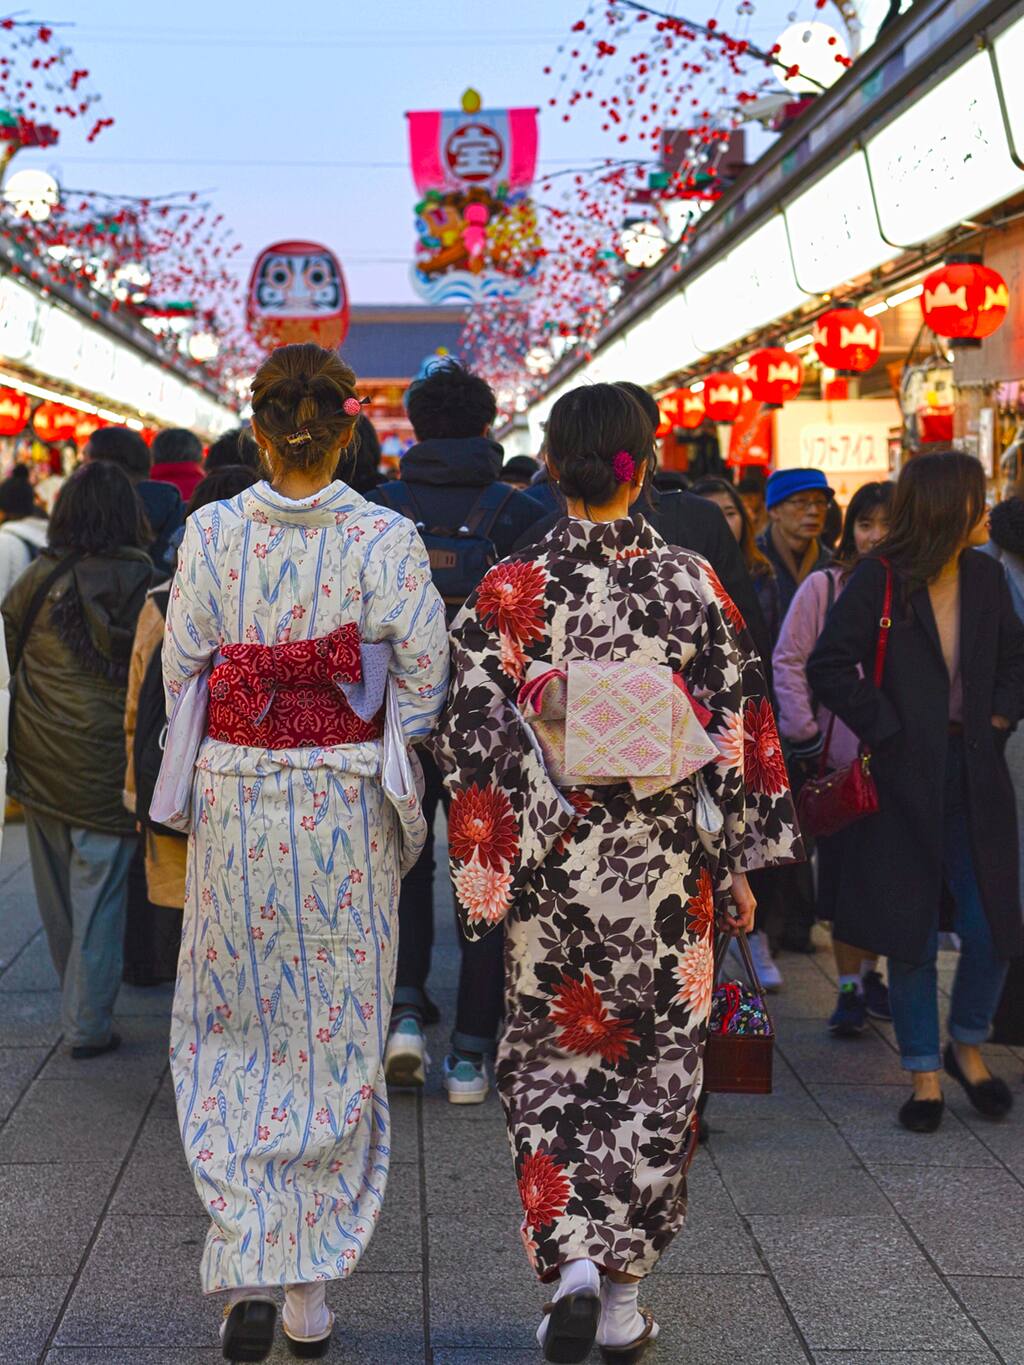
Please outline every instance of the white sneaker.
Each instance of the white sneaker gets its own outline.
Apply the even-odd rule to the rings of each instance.
[[[286,1287],[282,1326],[295,1355],[315,1358],[326,1354],[334,1325],[334,1314],[327,1307],[325,1301],[325,1283],[319,1282],[290,1285]]]
[[[420,1087],[424,1085],[427,1059],[424,1033],[417,1020],[409,1015],[399,1020],[390,1030],[384,1058],[385,1076],[388,1085],[400,1088],[407,1087]]]
[[[766,992],[777,992],[783,985],[782,975],[772,956],[766,932],[760,931],[748,935],[748,943],[752,960],[761,984]]]
[[[466,1059],[456,1059],[451,1056],[446,1056],[443,1063],[443,1079],[449,1102],[453,1104],[478,1104],[484,1101],[488,1092],[489,1086],[485,1063],[478,1064]]]

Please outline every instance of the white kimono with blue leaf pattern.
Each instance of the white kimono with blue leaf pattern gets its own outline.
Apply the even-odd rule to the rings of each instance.
[[[354,1269],[379,1217],[389,1167],[389,1116],[382,1066],[392,994],[397,936],[400,826],[380,784],[381,744],[376,742],[321,749],[254,749],[205,739],[197,762],[183,939],[172,1020],[171,1065],[183,1143],[200,1197],[213,1220],[201,1267],[206,1292],[244,1285],[279,1285],[346,1276]],[[233,500],[202,508],[188,521],[168,610],[163,662],[169,699],[227,643],[275,643],[323,636],[348,622],[358,623],[363,641],[389,641],[405,739],[412,742],[431,732],[446,696],[448,653],[443,607],[432,585],[427,555],[412,523],[335,482],[313,499],[291,502],[262,482]]]

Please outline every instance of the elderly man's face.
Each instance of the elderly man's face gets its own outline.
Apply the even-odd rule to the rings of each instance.
[[[776,523],[787,541],[795,546],[801,544],[805,546],[822,535],[829,500],[824,492],[813,490],[795,494],[773,507],[769,513],[771,520]]]

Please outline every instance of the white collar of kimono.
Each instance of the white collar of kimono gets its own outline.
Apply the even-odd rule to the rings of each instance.
[[[660,542],[648,522],[639,513],[631,517],[608,522],[593,522],[569,517],[558,524],[551,533],[551,538],[567,556],[601,561],[617,559],[629,554],[650,551]]]
[[[245,517],[263,524],[293,524],[309,526],[335,526],[347,515],[359,510],[366,500],[339,479],[334,481],[312,496],[297,500],[290,499],[277,492],[264,479],[242,492],[242,512]]]

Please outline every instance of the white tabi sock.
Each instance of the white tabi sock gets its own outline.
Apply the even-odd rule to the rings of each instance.
[[[292,1337],[301,1341],[319,1340],[331,1331],[333,1324],[333,1315],[325,1303],[325,1282],[319,1281],[286,1286],[283,1320],[285,1328]]]
[[[560,1268],[560,1277],[557,1288],[551,1297],[556,1302],[567,1294],[590,1291],[597,1295],[601,1293],[601,1280],[600,1273],[595,1263],[589,1259],[581,1258],[563,1264]],[[550,1317],[546,1313],[536,1333],[538,1342],[543,1347]]]
[[[602,1289],[602,1310],[597,1337],[598,1344],[602,1346],[621,1347],[632,1343],[644,1332],[646,1324],[638,1309],[639,1283],[616,1283],[606,1279]]]

